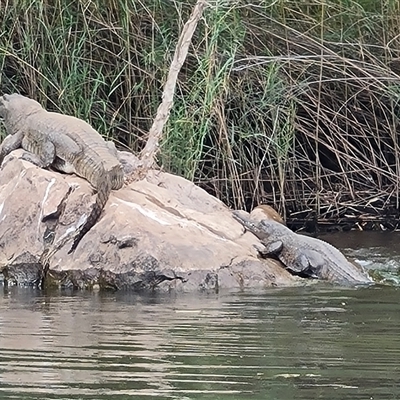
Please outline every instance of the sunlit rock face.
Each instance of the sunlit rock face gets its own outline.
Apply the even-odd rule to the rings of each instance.
[[[292,276],[277,262],[271,259],[261,260],[254,246],[260,243],[251,233],[244,233],[243,227],[232,218],[231,212],[223,203],[185,179],[159,171],[150,171],[145,179],[125,186],[112,194],[99,221],[82,240],[73,254],[68,254],[71,244],[70,240],[49,258],[47,266],[43,262],[43,252],[52,250],[68,232],[73,232],[89,213],[95,198],[92,187],[85,180],[73,175],[65,175],[54,171],[41,169],[21,159],[22,149],[11,153],[4,161],[0,171],[0,267],[6,283],[25,285],[49,285],[84,288],[103,288],[136,290],[185,291],[256,288],[299,284],[300,279]],[[126,172],[130,172],[135,164],[134,156],[121,151],[120,156]]]

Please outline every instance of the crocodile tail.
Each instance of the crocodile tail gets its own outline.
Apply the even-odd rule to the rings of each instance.
[[[96,223],[98,221],[111,192],[112,186],[112,182],[107,174],[103,179],[99,179],[100,183],[97,188],[97,194],[95,203],[92,208],[91,212],[86,221],[75,237],[72,245],[70,250],[69,250],[68,254],[72,253],[77,247],[82,238],[83,238]]]

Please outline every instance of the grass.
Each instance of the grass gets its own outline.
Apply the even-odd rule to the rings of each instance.
[[[398,139],[400,87],[400,8],[398,0],[312,0],[305,2],[297,0],[257,0],[250,3],[244,0],[213,0],[206,12],[196,34],[186,63],[180,75],[174,106],[165,133],[158,162],[164,169],[191,179],[234,208],[251,208],[260,203],[270,203],[293,222],[345,223],[364,229],[384,226],[396,228],[399,211],[400,152]],[[163,86],[180,30],[189,15],[194,2],[119,0],[87,2],[79,1],[7,1],[0,9],[0,59],[2,92],[19,92],[37,99],[48,109],[75,115],[88,121],[106,137],[114,139],[120,146],[139,151],[143,146],[161,97]]]

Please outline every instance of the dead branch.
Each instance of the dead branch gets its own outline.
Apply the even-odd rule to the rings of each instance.
[[[145,146],[140,154],[139,170],[135,174],[136,178],[139,175],[141,179],[149,169],[153,167],[155,163],[155,159],[156,155],[159,150],[159,143],[162,137],[163,129],[169,117],[172,106],[178,75],[187,56],[189,47],[191,43],[192,37],[206,5],[206,0],[198,0],[188,20],[184,26],[177,44],[166,82],[164,88],[162,96],[162,101],[158,108],[157,113],[150,130],[148,139]]]

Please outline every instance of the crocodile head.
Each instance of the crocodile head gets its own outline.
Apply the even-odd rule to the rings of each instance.
[[[28,116],[43,109],[40,104],[34,100],[30,99],[19,94],[13,93],[15,94],[5,94],[2,96],[0,96],[0,117],[3,118],[6,124],[15,122],[21,118]]]
[[[287,227],[280,222],[272,219],[263,219],[260,221],[254,220],[241,211],[237,210],[232,213],[234,218],[242,224],[246,230],[254,234],[258,239],[262,240],[266,240],[268,239],[273,240],[284,235],[287,231],[291,232]]]

